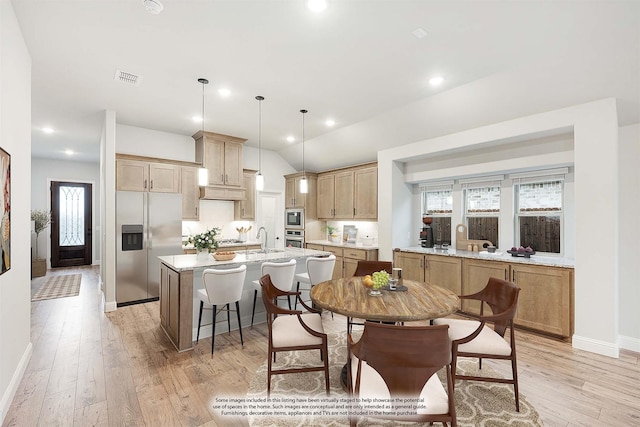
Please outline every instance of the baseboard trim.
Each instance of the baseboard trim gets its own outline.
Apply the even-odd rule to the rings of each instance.
[[[23,377],[29,362],[32,355],[33,347],[31,342],[29,342],[27,347],[24,352],[8,386],[0,402],[0,425],[4,424],[4,419],[13,400],[17,391],[19,385]]]
[[[573,348],[583,350],[602,355],[614,358],[619,358],[619,347],[617,343],[611,343],[580,336],[574,334],[572,338],[572,344]]]
[[[632,337],[624,336],[620,335],[618,341],[620,348],[636,352],[640,352],[640,339]]]

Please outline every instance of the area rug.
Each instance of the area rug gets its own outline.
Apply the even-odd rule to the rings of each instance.
[[[346,334],[329,334],[330,386],[330,402],[332,409],[330,417],[317,413],[306,415],[312,411],[303,412],[304,404],[300,404],[302,409],[292,411],[301,401],[314,402],[322,407],[322,399],[326,398],[323,372],[317,372],[298,374],[276,375],[272,377],[271,399],[266,401],[267,365],[266,361],[260,366],[251,381],[246,399],[237,399],[245,408],[235,413],[247,416],[251,427],[274,426],[349,426],[348,417],[342,416],[335,409],[336,403],[347,396],[340,385],[341,361],[346,361]],[[520,394],[520,412],[516,412],[512,385],[466,381],[458,381],[455,390],[455,397],[458,426],[506,427],[543,426],[538,413],[522,394]],[[307,366],[319,363],[319,352],[301,351],[302,352],[279,353],[274,368],[281,365],[294,366]],[[501,376],[486,365],[479,372],[477,360],[469,359],[458,359],[458,372],[478,375]],[[399,422],[360,417],[357,426],[427,426],[429,423],[413,423]],[[280,412],[264,408],[282,408]]]
[[[79,294],[82,275],[80,274],[68,274],[64,275],[57,275],[48,277],[45,282],[35,293],[32,297],[32,301],[42,300],[75,296]]]

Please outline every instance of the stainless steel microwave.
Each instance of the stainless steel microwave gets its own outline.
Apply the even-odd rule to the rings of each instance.
[[[304,209],[285,209],[285,229],[304,229]]]

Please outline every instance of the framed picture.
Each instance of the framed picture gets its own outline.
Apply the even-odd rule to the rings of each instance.
[[[0,148],[0,206],[2,210],[2,214],[0,222],[0,242],[1,240],[0,250],[1,274],[10,269],[11,263],[11,229],[10,225],[11,199],[10,161],[11,157],[4,149]]]

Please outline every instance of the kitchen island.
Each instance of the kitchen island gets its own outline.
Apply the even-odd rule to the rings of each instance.
[[[283,250],[271,250],[266,253],[255,251],[239,251],[234,259],[229,261],[217,261],[210,257],[206,260],[199,260],[196,255],[189,254],[185,255],[160,256],[160,313],[161,327],[179,352],[193,349],[193,338],[196,334],[199,308],[199,301],[195,297],[197,290],[203,288],[202,273],[206,268],[230,269],[244,264],[248,267],[240,304],[241,323],[245,326],[250,325],[254,292],[251,281],[258,280],[261,274],[261,264],[266,261],[275,262],[285,262],[293,258],[297,260],[296,273],[306,272],[306,257],[328,255],[328,252],[307,249],[287,248]],[[212,311],[207,309],[203,315],[200,337],[210,337],[212,332]],[[267,321],[263,303],[257,303],[254,324]],[[231,330],[238,328],[237,321],[231,320]],[[220,333],[227,330],[227,324],[217,328]],[[226,323],[226,316],[219,316],[218,322]]]

